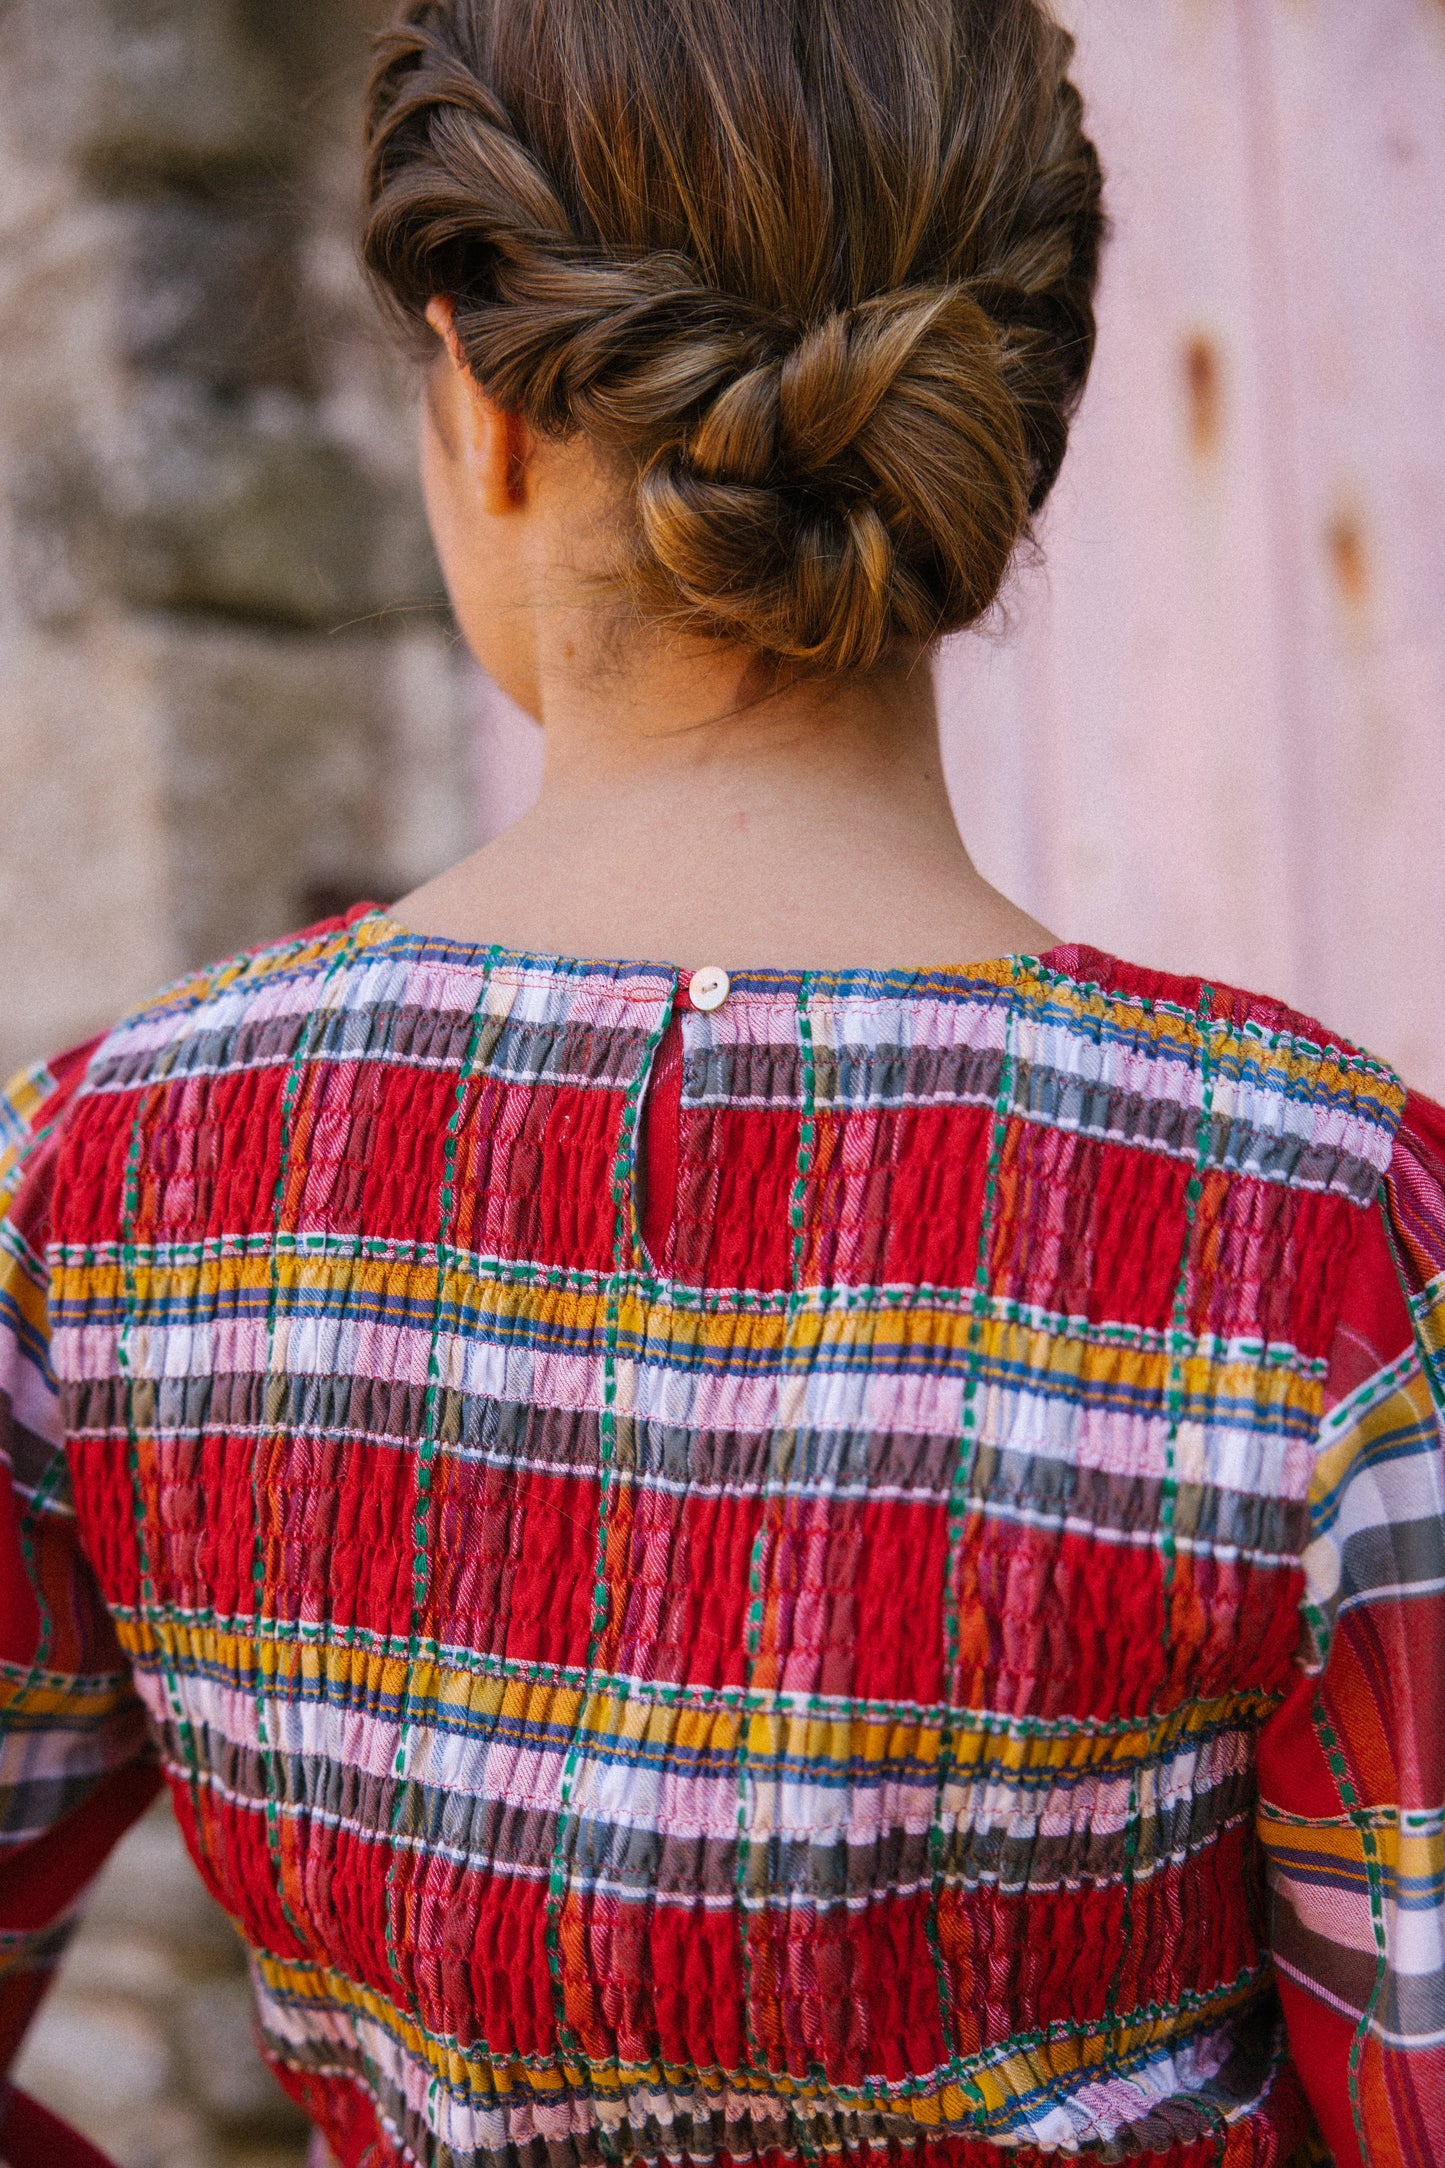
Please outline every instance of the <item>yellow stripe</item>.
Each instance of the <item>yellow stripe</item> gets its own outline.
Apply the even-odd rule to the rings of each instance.
[[[29,1668],[9,1663],[0,1663],[0,1711],[30,1719],[50,1718],[61,1720],[53,1727],[58,1731],[72,1731],[85,1727],[132,1702],[132,1690],[128,1674],[116,1674],[112,1679],[86,1682],[50,1670],[37,1675]]]
[[[617,1313],[622,1336],[637,1341],[640,1352],[625,1359],[624,1369],[649,1361],[663,1365],[688,1353],[791,1358],[823,1366],[845,1353],[854,1362],[881,1347],[880,1368],[906,1355],[943,1369],[970,1352],[1015,1375],[1020,1391],[1036,1380],[1079,1393],[1107,1390],[1139,1399],[1160,1399],[1174,1376],[1167,1351],[1091,1343],[1063,1332],[995,1316],[980,1325],[961,1309],[877,1300],[855,1310],[837,1308],[823,1290],[791,1315],[721,1308],[703,1313],[625,1295]],[[388,1260],[283,1258],[277,1264],[263,1257],[211,1259],[198,1266],[137,1261],[131,1272],[132,1300],[143,1309],[267,1293],[275,1277],[282,1291],[281,1354],[289,1326],[286,1297],[328,1296],[406,1303],[429,1319],[436,1301],[437,1275],[433,1266]],[[604,1292],[501,1284],[461,1270],[447,1272],[444,1302],[466,1316],[468,1342],[496,1327],[511,1340],[543,1326],[600,1346],[609,1318]],[[1313,1426],[1320,1411],[1321,1383],[1279,1364],[1193,1354],[1181,1365],[1185,1402],[1200,1406],[1226,1398],[1276,1418],[1292,1416]],[[55,1266],[55,1301],[71,1308],[117,1306],[123,1292],[120,1264],[69,1262]],[[1187,1482],[1202,1476],[1204,1443],[1187,1424],[1180,1440],[1179,1475]]]
[[[335,1701],[338,1706],[394,1705],[379,1721],[389,1721],[404,1692],[439,1728],[502,1724],[580,1732],[600,1749],[620,1740],[619,1752],[653,1749],[734,1758],[746,1727],[746,1755],[758,1768],[782,1761],[821,1769],[911,1761],[929,1769],[937,1763],[942,1729],[922,1713],[881,1716],[875,1711],[766,1709],[745,1712],[717,1702],[710,1689],[641,1684],[624,1694],[589,1688],[572,1680],[493,1675],[422,1658],[408,1670],[403,1653],[286,1637],[262,1644],[260,1671],[271,1694]],[[1250,1728],[1273,1703],[1262,1695],[1240,1694],[1186,1707],[1147,1725],[1096,1733],[1069,1727],[1015,1734],[1007,1716],[981,1712],[958,1718],[951,1751],[955,1780],[968,1782],[987,1767],[1005,1780],[1083,1770],[1096,1773],[1185,1751],[1191,1738],[1213,1728]],[[141,1666],[204,1670],[251,1692],[258,1651],[253,1636],[195,1621],[145,1620],[130,1616],[116,1622],[126,1656]]]
[[[1417,1302],[1414,1311],[1417,1334],[1426,1352],[1433,1357],[1445,1356],[1445,1274],[1430,1282]]]
[[[475,2109],[506,2108],[570,2091],[617,2097],[635,2089],[680,2084],[716,2095],[724,2091],[787,2104],[819,2102],[857,2113],[886,2106],[890,2114],[911,2120],[923,2131],[968,2123],[981,2100],[992,2117],[1005,2120],[1014,2104],[1046,2084],[1158,2049],[1194,2031],[1202,2021],[1200,2010],[1128,2024],[1012,2052],[971,2069],[968,2087],[947,2080],[919,2093],[892,2098],[886,2080],[864,2087],[835,2086],[778,2072],[738,2071],[715,2076],[655,2063],[615,2065],[561,2057],[529,2062],[462,2051],[423,2027],[388,1998],[333,1968],[262,1955],[256,1963],[264,1989],[278,2001],[344,2011],[377,2025],[410,2057]],[[1259,1992],[1254,1981],[1224,1990],[1209,2002],[1205,2015],[1217,2021]]]
[[[47,1067],[40,1063],[11,1078],[0,1098],[4,1109],[21,1127],[23,1133],[0,1153],[0,1202],[7,1202],[14,1191],[27,1149],[32,1140],[34,1117],[56,1088],[55,1079]]]
[[[1108,1008],[1146,1038],[1193,1047],[1209,1046],[1216,1066],[1224,1054],[1254,1071],[1269,1088],[1307,1084],[1314,1099],[1335,1093],[1353,1099],[1357,1115],[1393,1130],[1405,1102],[1404,1088],[1391,1072],[1374,1062],[1343,1057],[1338,1047],[1325,1045],[1313,1053],[1297,1051],[1298,1042],[1287,1038],[1277,1044],[1220,1023],[1204,1031],[1190,1012],[1150,1013],[1139,997],[1107,991],[1102,998]],[[1095,1037],[1101,997],[1080,982],[1050,980],[1047,973],[1023,975],[1021,985],[1045,991],[1051,1009]]]
[[[1257,1824],[1262,1842],[1270,1852],[1303,1855],[1323,1867],[1335,1862],[1362,1876],[1365,1872],[1362,1833],[1353,1821],[1343,1818],[1302,1823],[1275,1815],[1266,1803],[1258,1811]],[[1377,1804],[1371,1811],[1369,1824],[1373,1840],[1373,1852],[1388,1874],[1409,1881],[1426,1882],[1445,1873],[1445,1829],[1419,1833],[1401,1829],[1397,1809]],[[1279,1865],[1280,1873],[1288,1877],[1292,1868],[1287,1860]]]
[[[23,1322],[43,1343],[48,1337],[48,1296],[46,1291],[8,1250],[0,1246],[0,1293],[7,1295],[14,1304]]]
[[[1332,1439],[1315,1463],[1309,1491],[1311,1503],[1317,1505],[1337,1491],[1367,1448],[1392,1432],[1407,1428],[1433,1425],[1435,1409],[1428,1382],[1423,1372],[1416,1366],[1393,1391],[1355,1417]]]

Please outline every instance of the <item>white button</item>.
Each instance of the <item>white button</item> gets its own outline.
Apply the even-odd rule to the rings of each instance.
[[[1342,1574],[1342,1558],[1339,1546],[1326,1535],[1314,1539],[1304,1550],[1301,1561],[1306,1577],[1306,1589],[1309,1599],[1317,1606],[1328,1604],[1338,1591]]]
[[[726,999],[730,990],[730,980],[727,972],[720,967],[706,966],[692,974],[689,984],[689,995],[694,1008],[705,1013],[718,1009]]]

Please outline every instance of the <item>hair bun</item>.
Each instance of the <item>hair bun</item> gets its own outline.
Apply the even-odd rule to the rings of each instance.
[[[989,607],[1029,515],[1030,460],[1022,416],[1006,382],[997,330],[961,288],[908,289],[830,313],[780,359],[755,367],[719,392],[687,437],[656,452],[640,476],[639,509],[645,549],[664,577],[648,579],[653,602],[664,600],[667,581],[690,608],[751,645],[791,661],[835,670],[870,666],[891,645],[929,641],[946,623],[970,620]]]
[[[895,15],[872,0],[831,0],[825,25],[810,0],[750,0],[748,39],[737,37],[736,0],[623,0],[603,11],[591,0],[411,0],[379,47],[372,87],[368,264],[389,297],[416,323],[435,293],[451,294],[467,360],[487,390],[544,430],[584,431],[628,458],[638,479],[633,593],[643,602],[802,666],[846,670],[976,621],[995,599],[1016,545],[1053,484],[1094,346],[1092,296],[1102,232],[1101,177],[1067,70],[1073,44],[1037,0],[916,0]]]

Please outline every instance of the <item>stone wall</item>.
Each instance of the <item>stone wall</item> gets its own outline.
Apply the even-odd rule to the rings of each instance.
[[[392,896],[470,847],[475,816],[466,691],[414,483],[409,375],[377,332],[354,263],[358,120],[370,0],[0,0],[0,1067],[8,1069],[96,1030],[175,973],[367,895]],[[25,2051],[19,2078],[128,2168],[296,2168],[305,2133],[255,2055],[240,1946],[194,1876],[168,1814],[157,1808],[118,1850]]]
[[[4,0],[0,7],[0,987],[0,1065],[14,1065],[94,1030],[175,973],[368,892],[396,893],[468,848],[474,820],[464,701],[414,481],[408,372],[376,330],[354,263],[359,97],[374,0]]]

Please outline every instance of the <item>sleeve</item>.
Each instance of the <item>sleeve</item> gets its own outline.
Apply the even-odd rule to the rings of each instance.
[[[1326,1413],[1312,1492],[1304,1612],[1310,1648],[1302,1681],[1261,1733],[1259,1826],[1269,1874],[1273,1948],[1293,2058],[1339,2168],[1425,2168],[1445,2160],[1445,1111],[1410,1097],[1377,1215],[1369,1222],[1331,1358]]]
[[[52,1976],[76,1916],[79,1897],[115,1841],[155,1797],[160,1781],[140,1702],[91,1571],[79,1547],[48,1345],[46,1243],[60,1125],[86,1069],[87,1048],[29,1074],[0,1096],[0,2152],[13,2164],[32,2154],[24,2135],[40,2111],[4,2084],[24,2031]],[[69,2158],[48,2148],[34,2158]]]

